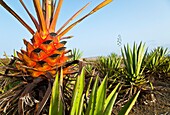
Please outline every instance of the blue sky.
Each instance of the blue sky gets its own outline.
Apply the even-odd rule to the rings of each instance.
[[[83,51],[84,57],[91,57],[95,56],[108,55],[113,52],[119,54],[120,54],[120,49],[123,45],[128,43],[132,45],[134,41],[138,43],[141,41],[145,42],[147,47],[150,49],[160,46],[166,47],[170,49],[170,0],[115,0],[107,6],[97,12],[89,17],[79,24],[66,35],[73,35],[74,37],[67,42],[68,49],[78,48]],[[20,50],[20,48],[25,48],[25,47],[21,39],[26,38],[27,40],[31,39],[31,34],[14,18],[6,11],[0,6],[0,34],[1,39],[0,46],[0,57],[3,57],[5,51],[9,56],[13,54],[13,50]],[[86,10],[84,10],[80,16],[73,21],[73,22],[90,11],[98,4],[104,0],[65,0],[59,16],[59,20],[57,24],[57,28],[61,27],[63,23],[77,11],[87,3],[91,1],[91,3]],[[4,0],[32,27],[34,28],[33,24],[20,4],[18,0]],[[32,2],[27,3],[27,0],[24,0],[30,10],[35,15],[34,8],[33,10]],[[117,40],[119,36],[121,36],[122,43],[121,47],[117,45]]]

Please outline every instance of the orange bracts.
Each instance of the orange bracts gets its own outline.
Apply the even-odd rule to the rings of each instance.
[[[16,62],[16,67],[24,72],[32,76],[33,77],[39,77],[44,75],[48,72],[49,72],[53,75],[57,74],[56,73],[56,69],[62,66],[67,62],[70,57],[71,56],[65,55],[70,51],[67,51],[65,47],[64,47],[66,43],[67,42],[62,40],[63,36],[77,24],[87,17],[95,12],[112,1],[113,0],[106,0],[97,6],[90,12],[86,15],[81,18],[77,21],[72,24],[65,29],[64,29],[68,24],[71,21],[86,8],[89,4],[89,3],[82,8],[71,17],[58,31],[55,31],[57,19],[58,19],[59,14],[63,1],[64,0],[58,0],[58,4],[56,8],[56,0],[43,0],[40,2],[40,0],[33,0],[34,5],[37,16],[38,22],[29,11],[26,6],[22,0],[20,0],[20,2],[29,16],[33,22],[36,28],[36,32],[16,13],[2,0],[0,0],[0,4],[17,19],[21,24],[27,28],[29,32],[33,35],[31,42],[29,42],[25,39],[23,40],[26,47],[26,50],[21,50],[21,52],[17,52],[18,57],[20,61]],[[64,73],[67,73],[66,69],[65,69]],[[42,3],[42,7],[41,4],[39,3]]]

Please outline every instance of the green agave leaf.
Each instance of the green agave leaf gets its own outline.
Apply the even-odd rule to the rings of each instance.
[[[127,54],[126,54],[129,68],[130,70],[131,75],[133,75],[134,71],[133,69],[133,65],[132,52],[130,48],[129,44],[127,44]]]
[[[107,80],[107,76],[106,75],[102,82],[97,91],[97,95],[95,107],[94,114],[95,115],[101,114],[103,110],[103,106],[105,101],[106,95],[106,88],[107,90],[106,84]]]
[[[141,42],[138,48],[137,54],[138,52],[137,56],[138,54],[138,61],[137,66],[136,75],[139,75],[141,68],[142,64],[144,60],[143,60],[145,56],[144,57],[145,53],[144,51],[145,47],[145,44],[141,44],[143,43]]]
[[[62,114],[63,110],[63,102],[62,102],[60,93],[61,93],[60,85],[58,84],[60,84],[59,81],[59,75],[58,72],[55,78],[55,80],[53,84],[52,90],[52,94],[50,102],[49,113],[49,115],[54,115],[58,114],[58,115]],[[63,79],[61,77],[60,75],[60,79]],[[62,71],[61,69],[61,73],[62,75]]]
[[[88,106],[86,110],[85,115],[93,115],[94,113],[95,106],[97,94],[97,90],[98,86],[97,87],[98,83],[98,78],[100,77],[97,76],[94,84],[92,90],[89,101]]]
[[[134,105],[140,93],[140,90],[139,90],[136,95],[133,96],[124,106],[120,111],[118,114],[119,115],[128,115],[130,111]]]
[[[74,88],[73,95],[71,103],[71,110],[70,115],[78,115],[79,113],[77,112],[81,112],[78,110],[82,107],[80,106],[81,104],[82,96],[83,94],[84,86],[85,72],[83,67],[81,74],[78,76],[77,77],[76,83]]]
[[[89,82],[87,87],[86,96],[88,96],[90,92],[90,88],[93,78],[92,76]]]
[[[113,96],[113,94],[114,96],[116,92],[120,85],[120,83],[118,83],[111,93],[109,95],[105,101],[104,108],[105,111],[105,107],[106,108],[108,104],[111,100]]]
[[[137,61],[138,63],[137,58],[137,46],[134,41],[133,50],[133,68],[134,72],[136,72],[137,66]]]
[[[148,48],[147,47],[144,53],[144,56],[142,61],[143,67],[141,69],[140,74],[142,74],[148,63],[149,63],[151,62],[144,63],[147,57]]]
[[[59,109],[58,114],[61,115],[65,112],[64,109],[63,95],[62,97],[63,93],[63,78],[64,78],[63,74],[63,70],[62,68],[60,72],[60,76],[59,89],[59,103],[58,101]]]
[[[118,83],[114,89],[110,94],[105,101],[104,110],[103,114],[106,115],[111,115],[112,109],[113,106],[116,100],[118,93],[116,92],[120,85],[120,83]]]
[[[121,51],[124,63],[127,68],[128,66],[127,61],[123,50],[121,47]],[[129,69],[128,67],[127,69]],[[124,47],[125,47],[125,46],[124,45]]]
[[[124,46],[124,50],[123,54],[125,55],[123,57],[125,64],[126,62],[125,66],[126,64],[126,68],[128,72],[129,73],[130,73],[130,69],[128,60],[127,57],[128,59],[127,54],[127,50],[125,44]],[[123,52],[123,49],[122,50]]]
[[[122,59],[123,58],[118,58],[118,61],[116,62],[116,58],[115,60],[116,64],[117,62],[116,66],[117,69],[120,68],[121,63]]]
[[[107,106],[102,115],[111,115],[113,106],[117,98],[118,93],[116,92],[112,97]]]
[[[83,108],[84,102],[84,100],[85,94],[83,94],[80,102],[78,115],[82,115]]]

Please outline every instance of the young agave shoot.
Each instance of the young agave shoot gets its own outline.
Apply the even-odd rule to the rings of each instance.
[[[63,41],[64,38],[70,38],[70,36],[68,37],[62,37],[77,24],[87,17],[95,12],[112,1],[113,0],[106,0],[101,3],[97,6],[90,12],[69,26],[67,26],[70,21],[71,21],[86,8],[89,4],[89,3],[82,8],[71,17],[61,28],[56,31],[55,31],[57,19],[58,19],[59,14],[63,1],[64,0],[58,0],[58,4],[56,5],[57,0],[33,0],[33,2],[37,16],[38,21],[34,18],[32,14],[31,14],[22,0],[20,0],[20,2],[36,27],[35,31],[16,13],[2,0],[0,0],[0,4],[19,21],[32,35],[33,36],[31,40],[31,42],[29,42],[25,39],[23,40],[26,47],[26,50],[21,49],[21,52],[17,52],[18,57],[20,61],[17,62],[16,65],[17,68],[27,74],[33,77],[39,77],[43,76],[47,73],[45,72],[49,72],[53,75],[57,74],[56,73],[56,68],[61,68],[59,67],[64,66],[69,58],[69,56],[65,55],[70,51],[65,49],[67,48],[65,47],[66,41]],[[64,73],[68,73],[67,68],[65,68]],[[42,7],[41,5],[42,2]]]

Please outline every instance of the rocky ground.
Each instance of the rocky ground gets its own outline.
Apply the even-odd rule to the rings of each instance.
[[[170,75],[169,78],[167,78],[163,80],[155,80],[153,84],[154,88],[152,91],[145,91],[141,92],[138,98],[138,100],[132,109],[129,115],[170,115]],[[118,111],[122,108],[121,107],[117,105],[118,106],[114,106],[113,112],[114,114],[112,115],[117,115]]]
[[[152,85],[154,85],[154,89],[151,94],[146,95],[144,96],[140,96],[142,97],[141,101],[140,98],[138,104],[137,102],[133,109],[130,115],[170,115],[170,77],[165,80],[161,81],[162,80],[156,80],[154,84]]]

